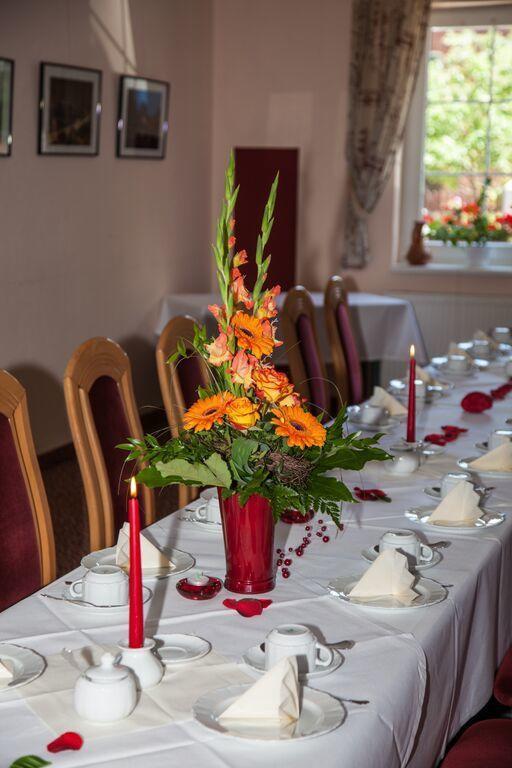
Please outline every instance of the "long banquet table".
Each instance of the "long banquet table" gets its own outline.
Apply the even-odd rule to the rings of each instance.
[[[403,478],[388,475],[381,465],[372,465],[361,474],[347,472],[344,479],[351,485],[384,488],[392,498],[391,504],[368,502],[344,507],[345,530],[337,536],[331,524],[328,544],[316,537],[302,558],[293,557],[290,579],[278,578],[278,586],[269,596],[275,602],[259,616],[247,619],[221,605],[228,593],[224,590],[213,600],[197,604],[180,597],[173,586],[177,578],[150,582],[155,594],[146,608],[146,631],[195,633],[211,641],[215,652],[235,662],[249,646],[259,643],[273,626],[287,621],[307,623],[326,641],[355,640],[354,648],[344,651],[344,664],[334,673],[309,684],[345,700],[347,719],[338,729],[322,737],[297,743],[253,743],[212,734],[193,721],[189,712],[180,718],[155,719],[161,724],[130,730],[128,719],[116,735],[86,737],[82,751],[51,756],[54,764],[66,768],[74,766],[157,768],[178,765],[182,768],[250,768],[277,764],[305,768],[319,760],[324,768],[393,768],[406,765],[421,768],[434,766],[452,735],[485,704],[491,694],[494,671],[512,640],[512,515],[510,511],[511,480],[498,482],[487,506],[508,513],[503,525],[477,534],[425,534],[424,541],[450,540],[440,563],[423,574],[449,586],[447,600],[435,606],[392,614],[347,605],[324,590],[332,576],[362,573],[367,566],[360,556],[361,549],[373,545],[387,528],[416,527],[402,515],[408,506],[430,503],[422,489],[456,466],[456,459],[475,454],[474,443],[484,439],[511,414],[512,395],[482,415],[465,414],[458,404],[464,393],[475,389],[487,391],[504,380],[497,375],[483,372],[432,405],[425,406],[418,416],[418,436],[437,431],[446,423],[467,427],[469,431],[447,447],[445,454],[428,460],[416,474]],[[127,634],[127,623],[83,613],[76,607],[34,595],[0,614],[0,640],[27,646],[47,656],[93,643],[108,646]],[[36,714],[35,698],[27,700],[25,688],[0,694],[0,768],[23,754],[48,755],[44,747],[55,735]],[[222,539],[173,514],[150,528],[152,540],[192,552],[203,571],[222,577],[224,572]],[[276,546],[297,544],[304,534],[303,526],[278,525]],[[353,705],[348,699],[369,699],[368,705]],[[80,568],[59,581],[80,576]],[[187,682],[176,682],[176,697]],[[396,440],[401,427],[383,441]],[[44,692],[45,672],[38,682]]]

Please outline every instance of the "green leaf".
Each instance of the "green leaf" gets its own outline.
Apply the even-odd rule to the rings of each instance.
[[[27,755],[21,757],[17,759],[12,763],[11,762],[10,768],[40,768],[43,766],[47,766],[52,764],[52,763],[44,759],[34,755]]]
[[[179,478],[179,481],[183,481],[190,484],[203,485],[211,485],[230,488],[231,482],[231,475],[227,464],[218,453],[214,453],[206,459],[204,463],[196,462],[190,462],[183,459],[176,459],[166,462],[156,462],[155,466],[163,478]]]
[[[143,468],[136,476],[137,482],[145,485],[150,488],[164,487],[173,483],[168,477],[163,477],[161,473],[153,466]]]
[[[213,453],[210,457],[206,459],[206,463],[212,473],[216,478],[213,484],[217,486],[229,488],[231,485],[231,475],[227,464],[218,453]]]
[[[313,496],[322,500],[341,501],[351,502],[354,501],[352,494],[348,487],[342,482],[335,478],[322,475],[312,474],[308,480],[307,492]]]
[[[232,444],[232,452],[231,456],[232,460],[237,467],[243,471],[248,469],[248,461],[250,457],[258,447],[258,441],[242,437],[237,437]]]

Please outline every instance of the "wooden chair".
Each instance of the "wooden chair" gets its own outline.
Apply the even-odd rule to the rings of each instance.
[[[295,388],[317,412],[327,414],[330,406],[330,388],[328,384],[325,368],[320,351],[316,326],[314,304],[307,290],[301,286],[297,286],[287,293],[280,315],[280,329],[287,353],[291,377]]]
[[[182,340],[187,351],[193,351],[192,343],[196,322],[191,316],[176,316],[169,321],[163,330],[158,341],[156,349],[156,359],[159,382],[168,422],[172,436],[177,436],[182,426],[183,414],[197,399],[197,386],[206,386],[208,379],[208,373],[206,365],[202,358],[195,354],[189,357],[183,357],[172,363],[167,362],[169,358],[177,350],[178,342]],[[197,497],[197,489],[184,485],[179,485],[179,507],[184,507]]]
[[[126,463],[126,453],[115,446],[126,441],[127,437],[141,438],[143,433],[134,395],[129,358],[116,342],[99,336],[87,341],[75,350],[66,368],[64,380],[64,390],[69,422],[84,485],[89,518],[90,546],[92,551],[113,545],[126,518],[128,487],[126,480],[137,470],[132,463]],[[154,494],[143,485],[139,495],[146,525],[152,524],[155,517]]]
[[[363,399],[364,395],[363,378],[361,364],[351,324],[344,283],[343,279],[339,276],[332,276],[328,283],[325,292],[324,307],[325,319],[331,351],[336,385],[341,394],[343,402],[350,404],[359,404]]]
[[[0,612],[55,579],[56,573],[55,546],[51,519],[46,495],[35,451],[30,425],[25,391],[17,379],[4,370],[0,370],[0,527],[2,533],[2,545],[0,549]]]

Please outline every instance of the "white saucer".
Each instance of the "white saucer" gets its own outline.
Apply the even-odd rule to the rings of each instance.
[[[339,652],[333,649],[333,658],[331,663],[327,666],[321,666],[317,664],[315,669],[308,673],[299,674],[300,681],[308,681],[325,676],[333,672],[343,664],[345,658]],[[244,653],[242,658],[245,664],[258,673],[262,674],[266,671],[265,664],[265,653],[258,644],[250,648]]]
[[[18,645],[7,643],[0,643],[0,660],[7,662],[8,667],[14,676],[8,684],[0,688],[0,696],[3,690],[11,690],[31,682],[40,676],[46,668],[46,662],[43,656],[31,649]]]
[[[174,665],[195,661],[204,657],[211,651],[211,643],[202,638],[192,634],[176,634],[159,634],[154,636],[157,645],[156,649],[161,659],[165,664]]]
[[[458,460],[457,464],[462,469],[483,478],[496,479],[505,479],[512,480],[512,471],[498,471],[474,469],[468,465],[477,458],[475,455]]]
[[[476,368],[474,362],[472,366],[464,371],[457,371],[447,368],[447,356],[441,356],[439,357],[433,357],[431,361],[431,365],[442,373],[446,378],[451,379],[459,380],[467,378],[473,378],[476,374]]]
[[[359,580],[360,576],[351,575],[337,578],[330,582],[327,588],[330,593],[338,597],[347,603],[362,608],[385,611],[399,612],[428,607],[443,601],[447,595],[447,591],[440,583],[420,576],[412,588],[418,592],[418,596],[409,607],[404,605],[392,596],[382,596],[371,600],[366,600],[362,598],[351,598],[347,595]]]
[[[222,535],[222,523],[203,520],[194,517],[192,513],[187,519],[202,530],[209,533],[213,534]]]
[[[395,398],[402,402],[407,400],[408,396],[408,383],[403,379],[392,379],[389,383],[388,390]],[[434,387],[431,385],[426,385],[426,392],[425,397],[416,396],[416,403],[417,407],[423,404],[430,404],[437,400],[442,395],[442,391],[440,387]]]
[[[279,741],[294,742],[313,738],[327,733],[339,727],[346,720],[346,709],[342,703],[327,693],[304,686],[301,691],[301,712],[298,721],[286,726],[273,725],[251,722],[246,720],[219,722],[219,716],[251,686],[249,685],[240,685],[215,690],[200,697],[193,706],[193,716],[196,721],[211,731],[230,737],[268,742]]]
[[[432,559],[427,561],[422,558],[419,563],[412,567],[414,571],[423,571],[436,565],[442,560],[442,555],[439,549],[433,548],[433,555]],[[362,550],[361,555],[368,562],[373,563],[378,556],[378,543],[369,549]]]
[[[446,533],[459,534],[473,534],[478,532],[482,532],[495,527],[503,522],[505,518],[504,514],[481,508],[481,517],[476,521],[475,525],[467,526],[453,526],[431,523],[427,522],[428,518],[434,511],[437,507],[426,507],[422,506],[405,511],[405,516],[410,520],[417,523],[430,530],[442,531]]]
[[[158,548],[164,554],[171,560],[175,567],[147,568],[143,570],[143,577],[148,579],[157,577],[162,578],[168,576],[174,576],[185,572],[195,565],[195,560],[193,556],[183,551],[164,546]],[[81,561],[81,565],[88,570],[97,565],[116,565],[116,547],[110,547],[97,551],[93,552],[83,557]]]
[[[123,614],[127,612],[130,603],[119,605],[105,605],[107,606],[94,605],[87,601],[83,601],[78,597],[73,596],[70,591],[69,587],[65,587],[62,593],[62,599],[69,604],[77,607],[84,611],[88,611],[97,613],[101,613],[105,615],[118,614]],[[153,595],[153,591],[143,584],[143,604],[147,603]]]
[[[380,423],[376,424],[369,424],[361,421],[360,415],[361,407],[357,405],[347,407],[348,421],[362,431],[372,432],[375,433],[385,431],[396,427],[399,422],[397,418],[391,417]]]

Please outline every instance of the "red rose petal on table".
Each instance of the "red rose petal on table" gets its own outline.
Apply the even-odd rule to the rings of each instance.
[[[470,392],[462,399],[461,404],[462,408],[468,412],[473,413],[481,413],[491,408],[493,403],[492,397],[482,392]]]
[[[462,428],[454,425],[445,425],[440,428],[446,433],[447,432],[457,434],[465,433],[468,431],[466,428]]]
[[[435,445],[444,446],[446,443],[446,437],[442,434],[432,433],[427,435],[426,435],[424,439],[425,441]]]
[[[83,739],[77,732],[65,732],[58,737],[47,746],[47,750],[52,753],[57,753],[66,750],[79,750],[83,745]]]
[[[266,599],[244,598],[237,600],[228,598],[223,601],[223,605],[228,608],[235,610],[241,615],[248,618],[262,614],[263,609],[268,607],[272,602],[272,600]]]

